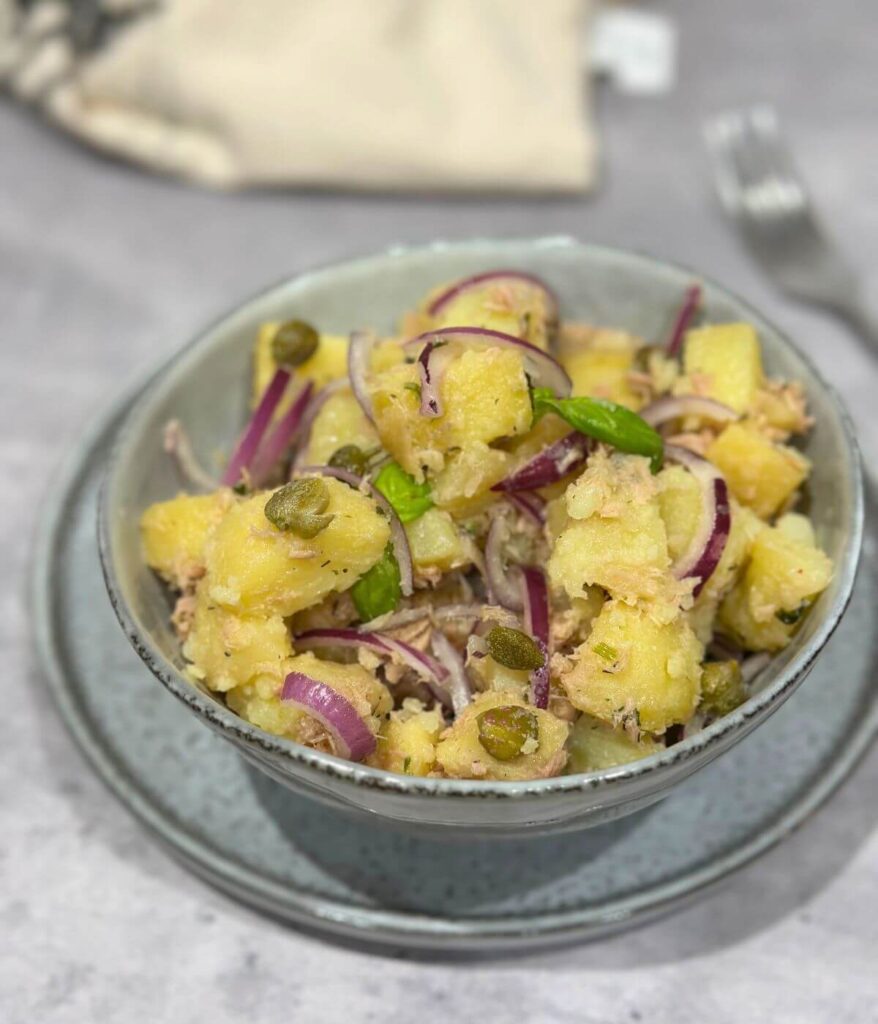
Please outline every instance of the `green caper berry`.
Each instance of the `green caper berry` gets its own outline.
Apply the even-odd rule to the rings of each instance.
[[[311,539],[327,527],[333,519],[333,515],[323,515],[329,503],[329,492],[325,481],[317,477],[308,477],[292,481],[275,492],[265,505],[265,517],[280,530],[292,532],[306,539]]]
[[[807,603],[803,603],[796,608],[791,610],[780,609],[776,614],[776,618],[782,623],[786,625],[794,625],[800,620],[807,608]]]
[[[701,688],[701,699],[699,711],[711,718],[719,718],[729,713],[749,698],[749,693],[743,680],[739,662],[734,660],[719,662],[709,662],[703,666]]]
[[[365,473],[368,467],[368,458],[361,448],[353,444],[346,444],[334,452],[328,462],[329,466],[351,472],[361,476]]]
[[[483,748],[494,758],[501,761],[509,761],[520,755],[528,740],[539,741],[539,725],[537,717],[533,712],[524,707],[515,705],[490,708],[477,716],[479,740]]]
[[[545,663],[545,655],[533,639],[526,634],[512,627],[496,626],[487,634],[486,641],[489,652],[496,662],[509,668],[517,670],[534,670],[542,667]]]
[[[272,356],[276,364],[287,367],[294,367],[300,365],[313,355],[319,345],[319,335],[313,326],[303,321],[291,320],[280,325],[273,335],[271,343]]]

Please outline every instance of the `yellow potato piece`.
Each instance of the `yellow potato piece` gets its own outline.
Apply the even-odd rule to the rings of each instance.
[[[630,763],[662,749],[652,738],[643,733],[636,741],[621,728],[615,728],[588,715],[582,715],[574,725],[568,742],[569,758],[567,769],[571,773],[599,771]]]
[[[688,331],[685,338],[684,355],[684,369],[686,376],[680,383],[680,392],[693,392],[711,397],[742,413],[750,408],[764,379],[758,336],[751,325],[743,322],[708,326]]]
[[[732,493],[739,501],[753,509],[760,517],[767,519],[777,513],[791,498],[808,476],[811,467],[804,455],[793,448],[767,440],[754,425],[746,423],[733,423],[727,427],[708,448],[707,456],[723,473]]]
[[[339,481],[325,479],[330,498],[327,513],[334,517],[327,527],[313,539],[307,540],[277,529],[266,519],[263,511],[271,492],[260,493],[236,505],[212,535],[207,550],[209,593],[212,600],[229,609],[256,614],[289,616],[316,603],[333,591],[346,591],[380,559],[389,539],[389,525],[371,498]]]
[[[436,754],[438,765],[448,777],[500,780],[517,780],[550,777],[560,773],[566,762],[565,744],[569,733],[569,725],[548,712],[528,705],[508,691],[492,691],[477,695],[440,740]],[[508,761],[498,760],[486,751],[479,740],[478,715],[491,708],[512,705],[526,707],[538,718],[538,748],[531,753],[523,753]]]
[[[405,525],[415,570],[422,573],[434,571],[447,572],[471,562],[472,543],[457,527],[449,513],[433,507],[413,521]]]
[[[426,776],[435,767],[436,747],[440,732],[446,727],[439,707],[428,710],[418,701],[410,698],[405,700],[401,709],[391,712],[389,719],[383,725],[379,734],[377,752],[369,762],[385,770],[419,776]]]
[[[689,721],[698,703],[703,647],[683,616],[661,626],[651,618],[646,609],[612,601],[604,605],[593,626],[591,636],[575,652],[572,668],[559,678],[573,706],[601,720],[617,724],[632,716],[640,727],[651,733],[662,733],[669,725]]]
[[[312,465],[325,465],[336,451],[345,445],[355,444],[365,452],[373,451],[380,446],[377,434],[350,390],[345,389],[329,397],[321,408],[313,422],[308,445],[307,462]]]
[[[208,538],[234,500],[230,491],[220,490],[208,495],[189,495],[181,493],[175,498],[149,506],[141,516],[140,527],[145,562],[173,585],[182,586],[202,573],[205,563],[205,550]]]

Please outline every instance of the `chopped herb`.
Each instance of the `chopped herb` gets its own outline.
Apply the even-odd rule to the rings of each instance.
[[[593,646],[592,650],[601,658],[607,661],[614,662],[618,659],[619,655],[618,650],[610,645],[603,642],[599,642]]]
[[[420,484],[396,462],[388,462],[380,471],[374,481],[374,486],[385,498],[395,511],[401,522],[408,523],[418,518],[433,507],[429,484],[425,482]]]
[[[421,396],[421,384],[417,382],[408,382],[404,384],[404,388],[416,394],[419,400]]]
[[[401,598],[401,591],[399,567],[392,547],[389,543],[380,561],[356,582],[350,592],[361,621],[369,621],[396,609]]]
[[[407,774],[411,765],[411,756],[406,756],[403,763],[403,772]]]

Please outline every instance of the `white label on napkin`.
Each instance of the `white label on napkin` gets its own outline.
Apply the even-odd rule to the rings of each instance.
[[[603,7],[596,15],[591,26],[591,36],[587,46],[587,60],[594,73],[607,74],[622,92],[640,94],[652,94],[668,92],[674,87],[676,68],[676,29],[671,19],[663,15],[646,11]]]

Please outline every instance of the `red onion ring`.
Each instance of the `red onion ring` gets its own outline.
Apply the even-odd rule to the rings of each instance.
[[[413,562],[407,537],[404,528],[395,511],[382,494],[366,479],[346,470],[325,466],[305,466],[297,470],[298,474],[306,475],[310,474],[332,477],[346,483],[357,490],[366,489],[388,518],[391,534],[391,542],[399,568],[402,595],[408,597],[413,593]]]
[[[353,761],[362,761],[376,749],[375,737],[349,700],[325,683],[299,672],[293,672],[286,676],[280,700],[292,704],[321,723],[333,738],[337,755]]]
[[[692,416],[720,423],[733,421],[739,419],[739,414],[727,405],[710,398],[694,395],[668,396],[655,400],[638,413],[650,426],[657,427],[669,421]]]
[[[459,715],[472,700],[472,692],[470,684],[461,655],[444,634],[437,630],[431,635],[431,647],[435,656],[447,670],[448,674],[447,686],[455,715]]]
[[[541,279],[535,275],[521,271],[501,269],[482,273],[465,278],[451,285],[432,301],[427,308],[428,315],[437,316],[443,308],[463,293],[472,289],[493,281],[501,284],[504,278],[517,283],[528,284],[543,291],[548,301],[548,320],[556,320],[558,315],[558,300],[553,290]]]
[[[428,341],[418,356],[418,362],[420,378],[420,415],[430,418],[442,416],[443,410],[439,388],[438,372],[430,366],[430,357],[437,350],[434,341]]]
[[[505,494],[506,498],[520,513],[540,527],[544,526],[546,521],[545,508],[545,502],[539,494],[532,492],[523,491]]]
[[[312,396],[314,386],[312,380],[308,380],[302,388],[287,412],[283,416],[273,431],[261,444],[252,463],[251,480],[253,486],[258,487],[280,460],[295,437]]]
[[[369,372],[371,354],[376,338],[368,331],[355,331],[351,333],[348,349],[348,375],[353,393],[367,418],[370,422],[374,423],[373,409],[366,382],[366,377]]]
[[[562,397],[568,396],[572,389],[572,383],[565,369],[552,356],[523,339],[501,332],[485,328],[461,326],[434,329],[424,333],[404,343],[404,349],[427,343],[436,339],[470,345],[474,343],[513,349],[519,351],[528,362],[537,382],[551,388],[553,392]]]
[[[491,488],[494,491],[512,492],[519,491],[529,491],[552,484],[577,471],[585,462],[594,445],[591,439],[578,432],[571,432],[543,449],[527,462]]]
[[[504,563],[502,549],[508,534],[508,525],[502,516],[496,514],[489,529],[484,550],[485,562],[485,577],[489,599],[492,603],[499,604],[513,611],[521,612],[523,608],[522,594],[517,578],[518,569],[507,569]]]
[[[695,534],[687,549],[674,564],[672,570],[677,578],[694,578],[698,580],[692,595],[697,597],[718,565],[728,540],[731,527],[731,511],[726,481],[715,467],[707,460],[680,446],[666,445],[665,454],[667,458],[682,465],[691,472],[701,486],[703,498],[703,515]]]
[[[683,301],[675,319],[666,348],[667,355],[673,357],[678,355],[687,329],[696,312],[702,297],[702,289],[700,284],[695,283],[686,290]]]
[[[282,367],[278,367],[250,419],[237,445],[221,479],[222,484],[232,487],[239,483],[242,472],[247,469],[254,458],[273,417],[274,413],[284,394],[290,379],[290,372]]]
[[[544,656],[544,664],[530,674],[531,688],[530,700],[534,706],[544,709],[548,707],[550,686],[549,663],[549,643],[550,635],[548,591],[545,576],[542,570],[533,566],[524,566],[522,570],[522,588],[525,630],[535,639]]]

